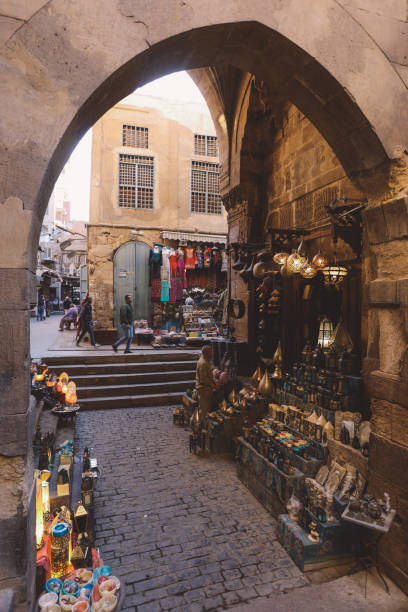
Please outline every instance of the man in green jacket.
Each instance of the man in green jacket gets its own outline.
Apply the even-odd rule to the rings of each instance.
[[[124,353],[131,353],[130,347],[132,342],[134,329],[134,314],[132,304],[132,298],[128,293],[125,297],[125,304],[122,305],[120,309],[120,322],[122,330],[122,335],[112,346],[113,350],[117,353],[117,347],[125,341],[127,341],[126,348]]]

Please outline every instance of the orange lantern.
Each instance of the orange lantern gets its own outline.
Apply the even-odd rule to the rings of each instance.
[[[59,381],[64,382],[67,384],[68,384],[69,378],[68,374],[66,372],[62,372],[59,377]]]
[[[70,405],[73,405],[77,403],[77,396],[75,392],[70,392],[72,393],[67,393],[65,399],[66,403]]]
[[[66,384],[64,383],[63,383],[61,388],[61,392],[64,394],[66,394],[68,390],[68,388]]]

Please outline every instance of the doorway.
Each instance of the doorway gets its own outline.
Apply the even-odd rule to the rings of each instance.
[[[125,295],[128,294],[132,296],[135,316],[136,319],[145,319],[150,320],[149,271],[149,261],[150,247],[146,244],[141,242],[131,241],[120,246],[116,252],[114,258],[114,325],[116,329],[120,329],[120,308],[124,301]]]

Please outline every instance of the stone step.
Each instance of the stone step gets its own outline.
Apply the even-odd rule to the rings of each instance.
[[[172,392],[174,393],[160,394],[153,394],[130,396],[119,396],[91,398],[87,398],[81,399],[79,403],[82,410],[90,410],[135,407],[136,408],[153,406],[172,405],[179,405],[182,401],[183,392]]]
[[[65,363],[60,365],[49,364],[50,369],[57,374],[66,371],[70,377],[74,379],[78,376],[98,376],[108,374],[123,374],[130,373],[134,374],[141,373],[164,372],[170,372],[188,370],[195,371],[197,361],[155,362],[134,363],[112,362],[113,361],[101,364],[97,363],[92,364],[88,363],[69,364]]]
[[[172,371],[161,371],[153,372],[149,371],[142,373],[127,373],[91,375],[77,375],[74,380],[78,388],[102,385],[102,386],[115,385],[150,383],[156,383],[172,381],[187,380],[194,382],[195,378],[195,368]]]
[[[192,379],[188,380],[174,381],[153,384],[149,383],[145,384],[131,385],[90,386],[86,387],[81,387],[77,389],[78,400],[80,404],[82,398],[133,396],[155,394],[170,394],[179,391],[184,393],[192,383]]]
[[[97,352],[84,355],[74,355],[47,356],[44,360],[51,368],[71,365],[86,364],[134,363],[155,362],[168,362],[189,361],[196,362],[200,354],[197,350],[183,351],[176,349],[173,351],[153,350],[137,352],[130,354],[126,354],[119,352],[115,354],[112,349],[110,354],[105,355],[99,354]]]

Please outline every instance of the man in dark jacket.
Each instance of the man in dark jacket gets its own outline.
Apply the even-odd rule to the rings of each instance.
[[[93,327],[92,304],[92,298],[88,297],[82,309],[80,314],[82,330],[75,345],[80,346],[80,341],[88,331],[93,347],[101,346],[95,342]]]
[[[120,311],[120,322],[122,330],[122,335],[112,346],[113,350],[117,353],[117,347],[125,341],[127,341],[125,353],[131,353],[130,347],[132,342],[134,329],[134,314],[132,304],[132,298],[128,293],[125,297],[125,304],[122,305]]]

